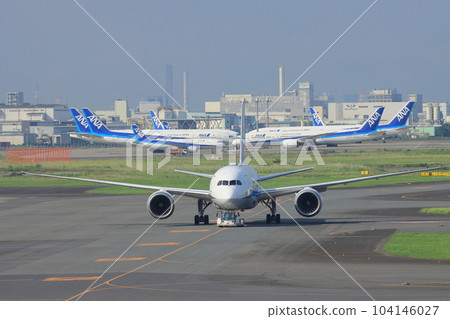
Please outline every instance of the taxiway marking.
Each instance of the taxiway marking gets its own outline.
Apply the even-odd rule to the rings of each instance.
[[[118,258],[120,259],[114,258],[105,258],[95,260],[98,262],[109,261],[129,261],[144,260],[147,258],[145,257],[135,257],[133,258]]]
[[[136,245],[139,246],[166,246],[179,245],[180,243],[173,242],[170,242],[166,243],[143,243]]]
[[[51,282],[62,281],[79,281],[79,280],[83,281],[89,280],[87,281],[95,280],[101,277],[98,276],[94,277],[52,277],[41,280],[46,282],[51,281]]]
[[[182,233],[197,232],[208,232],[211,230],[207,229],[202,229],[200,230],[173,230],[169,232],[172,233]]]
[[[162,256],[152,260],[144,264],[129,271],[112,278],[91,288],[87,290],[77,294],[65,300],[68,301],[73,300],[80,296],[90,292],[94,291],[98,288],[105,285],[110,285],[111,282],[125,276],[135,272],[157,261],[159,261],[186,248],[193,246],[202,241],[221,232],[227,229],[220,229],[213,233],[207,235],[193,242],[182,247],[176,249]],[[92,277],[91,276],[92,280],[95,280],[100,277]]]

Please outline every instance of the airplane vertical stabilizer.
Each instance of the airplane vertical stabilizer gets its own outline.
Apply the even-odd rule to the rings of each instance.
[[[384,125],[381,127],[386,128],[402,126],[405,126],[408,120],[412,110],[413,105],[414,107],[414,102],[411,101],[406,104],[387,125]]]
[[[153,125],[155,130],[164,130],[166,129],[162,122],[160,120],[155,113],[151,110],[150,109],[150,114],[152,122]]]
[[[89,134],[91,133],[87,119],[76,109],[74,108],[70,108],[70,111],[78,130],[78,133]]]
[[[361,127],[358,131],[360,133],[368,133],[376,130],[381,119],[384,109],[384,107],[380,107],[371,115]]]
[[[92,132],[96,134],[104,134],[109,135],[112,133],[111,132],[105,125],[93,112],[86,108],[83,108],[82,111],[87,120],[89,126]]]
[[[314,109],[315,108],[309,107],[311,115],[312,116],[313,126],[325,126],[325,125],[319,115]]]

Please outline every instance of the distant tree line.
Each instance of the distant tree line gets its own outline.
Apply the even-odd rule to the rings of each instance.
[[[444,124],[438,128],[437,128],[436,132],[436,136],[443,137],[450,137],[450,123],[445,123],[447,124]]]

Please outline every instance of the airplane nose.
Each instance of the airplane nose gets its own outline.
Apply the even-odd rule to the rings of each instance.
[[[215,205],[219,207],[221,209],[226,209],[231,210],[240,209],[240,207],[245,197],[245,196],[236,191],[236,189],[232,187],[229,188],[225,186],[224,188],[220,189],[220,191],[216,194],[212,194],[214,199],[213,201]]]

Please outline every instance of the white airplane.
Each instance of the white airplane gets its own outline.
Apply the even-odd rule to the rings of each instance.
[[[388,124],[382,125],[378,125],[376,131],[384,133],[383,138],[389,137],[404,133],[414,127],[407,125],[407,122],[411,113],[414,103],[412,100],[403,106],[399,111],[391,120]],[[326,127],[319,115],[314,109],[310,107],[310,110],[313,121],[314,127]],[[356,126],[352,125],[329,125],[330,129],[341,130],[354,130]]]
[[[132,124],[132,128],[134,135],[134,139],[133,143],[138,144],[145,145],[154,149],[171,147],[173,146],[177,147],[182,148],[189,152],[193,152],[197,151],[201,149],[223,149],[224,144],[221,140],[217,139],[157,139],[157,140],[149,138],[138,126]]]
[[[310,139],[314,140],[316,144],[334,145],[341,144],[357,143],[362,141],[375,139],[383,136],[383,134],[376,131],[376,129],[383,113],[384,107],[380,107],[360,126],[356,127],[342,128],[336,128],[333,126],[315,126],[293,127],[277,127],[263,128],[258,130],[254,130],[246,134],[247,141],[251,143],[259,143],[273,146],[278,145],[282,145],[286,147],[297,147],[306,139]]]
[[[132,129],[114,131],[109,129],[93,112],[86,108],[82,109],[83,115],[75,108],[71,108],[71,112],[78,129],[78,133],[72,134],[74,137],[112,144],[126,144],[128,139],[133,139],[134,135]],[[150,130],[146,129],[142,131],[148,138],[157,140],[178,139],[217,139],[225,143],[236,138],[238,134],[232,130],[220,129],[158,129]]]
[[[155,192],[148,197],[147,204],[147,210],[154,218],[163,219],[170,217],[173,213],[175,208],[174,194],[198,199],[198,214],[194,218],[194,224],[204,223],[209,224],[209,216],[204,214],[206,208],[212,204],[219,210],[233,212],[254,208],[258,203],[263,203],[270,208],[271,214],[266,214],[266,223],[274,221],[280,224],[280,214],[276,214],[276,198],[284,195],[295,194],[294,201],[295,208],[302,217],[312,217],[317,215],[322,207],[322,198],[320,193],[325,191],[327,187],[331,186],[387,177],[446,168],[450,166],[446,166],[399,172],[334,181],[265,189],[261,187],[260,182],[273,178],[309,170],[313,168],[307,168],[262,176],[258,174],[256,170],[250,166],[243,164],[245,153],[244,141],[241,139],[240,156],[240,164],[229,165],[221,168],[213,175],[195,172],[183,171],[175,171],[211,179],[209,190],[155,186],[82,178],[22,172],[24,174],[38,176],[74,180],[149,190]],[[245,136],[244,128],[245,110],[242,102],[241,136]]]

